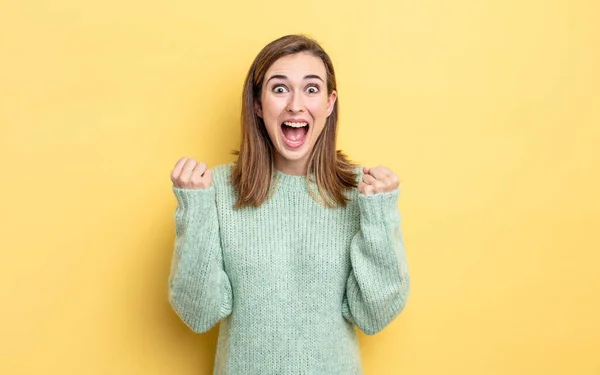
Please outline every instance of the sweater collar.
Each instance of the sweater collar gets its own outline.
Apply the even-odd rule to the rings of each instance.
[[[307,175],[293,175],[284,173],[278,170],[275,170],[274,177],[274,182],[278,188],[294,190],[299,190],[307,188]],[[311,180],[311,185],[316,186],[314,183],[314,177]],[[310,176],[313,177],[313,175]]]

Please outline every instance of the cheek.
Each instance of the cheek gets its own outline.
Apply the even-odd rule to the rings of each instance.
[[[327,105],[328,105],[327,101],[320,100],[312,103],[311,102],[308,108],[311,113],[315,118],[319,120],[323,117],[327,117]]]
[[[282,111],[284,106],[284,104],[282,100],[278,100],[275,98],[271,98],[267,97],[263,102],[263,112],[264,110],[266,116],[270,118],[274,117],[278,117]]]

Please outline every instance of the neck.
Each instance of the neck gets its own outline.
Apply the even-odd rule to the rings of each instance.
[[[290,175],[294,175],[301,176],[306,175],[307,171],[307,160],[288,160],[281,157],[276,157],[275,164],[275,168],[279,171],[286,174]]]

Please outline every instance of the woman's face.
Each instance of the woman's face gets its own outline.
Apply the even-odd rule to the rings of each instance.
[[[270,138],[275,148],[275,167],[283,173],[298,175],[305,174],[308,159],[316,141],[323,130],[327,118],[332,112],[337,95],[335,91],[328,95],[326,69],[321,59],[309,53],[298,53],[282,57],[270,66],[265,75],[261,96],[261,103],[256,103],[256,112],[263,120]]]

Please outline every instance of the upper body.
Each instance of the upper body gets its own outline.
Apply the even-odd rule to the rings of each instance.
[[[405,306],[409,290],[409,277],[397,203],[399,188],[399,178],[385,166],[358,168],[335,149],[338,109],[338,101],[334,70],[330,58],[313,39],[291,35],[277,39],[262,49],[251,66],[245,81],[242,102],[242,139],[236,162],[211,169],[194,159],[180,158],[172,172],[173,190],[178,203],[175,215],[176,238],[169,282],[169,298],[174,309],[184,322],[196,332],[205,332],[221,320],[214,374],[363,374],[354,324],[367,334],[377,333],[389,324]]]
[[[409,278],[397,207],[398,190],[371,195],[360,194],[357,188],[349,193],[351,201],[345,208],[329,208],[317,203],[309,192],[305,177],[277,173],[278,182],[273,196],[258,208],[233,209],[236,196],[229,181],[231,165],[215,167],[211,188],[198,190],[173,188],[178,201],[176,215],[177,251],[173,261],[170,282],[170,300],[175,310],[186,324],[196,332],[205,332],[221,320],[215,367],[215,374],[362,374],[354,323],[366,334],[378,333],[397,316],[406,304],[409,287]]]

